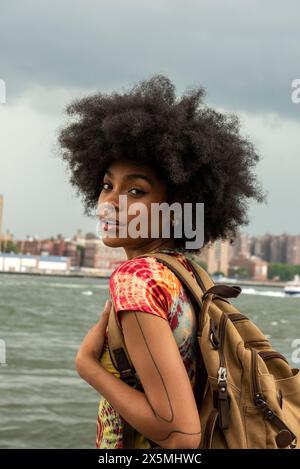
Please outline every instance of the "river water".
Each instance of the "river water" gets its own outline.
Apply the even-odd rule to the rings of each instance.
[[[42,277],[1,274],[0,279],[0,342],[1,346],[0,361],[4,361],[4,345],[6,350],[6,365],[0,365],[0,448],[95,448],[96,417],[99,397],[96,391],[79,378],[74,368],[74,358],[79,345],[86,332],[98,319],[108,294],[108,279]],[[250,317],[268,335],[275,348],[285,355],[294,367],[300,367],[292,354],[295,350],[295,340],[300,338],[300,298],[286,297],[280,289],[265,287],[244,287],[239,298],[232,300],[242,313]]]

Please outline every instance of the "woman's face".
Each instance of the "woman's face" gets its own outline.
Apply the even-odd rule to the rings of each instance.
[[[162,216],[152,216],[151,207],[155,204],[160,204],[163,202],[168,202],[168,197],[166,183],[159,178],[153,168],[130,161],[126,160],[117,160],[108,167],[104,176],[103,181],[100,181],[101,187],[101,192],[98,201],[98,215],[100,219],[101,227],[101,236],[104,244],[111,247],[138,248],[146,248],[154,240],[159,239],[162,235]],[[158,228],[158,236],[151,237],[151,226]],[[113,219],[110,224],[106,223],[109,218]]]

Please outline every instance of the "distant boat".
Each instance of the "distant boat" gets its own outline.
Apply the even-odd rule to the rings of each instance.
[[[300,294],[300,277],[299,275],[295,275],[293,281],[286,282],[286,284],[284,288],[284,292],[290,295]]]

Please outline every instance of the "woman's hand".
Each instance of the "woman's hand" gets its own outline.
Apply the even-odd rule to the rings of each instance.
[[[111,300],[108,299],[105,304],[104,309],[100,316],[99,320],[88,332],[82,342],[77,353],[75,361],[76,369],[78,373],[85,381],[89,374],[99,366],[99,359],[101,355],[103,348],[105,335],[105,331],[107,326],[109,315],[111,308]]]

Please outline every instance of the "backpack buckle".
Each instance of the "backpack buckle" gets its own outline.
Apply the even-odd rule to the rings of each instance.
[[[271,420],[274,419],[275,415],[273,411],[270,409],[268,409],[265,413],[265,419]]]
[[[265,407],[267,403],[266,402],[264,397],[263,394],[259,393],[258,392],[255,396],[255,405],[258,407]]]

